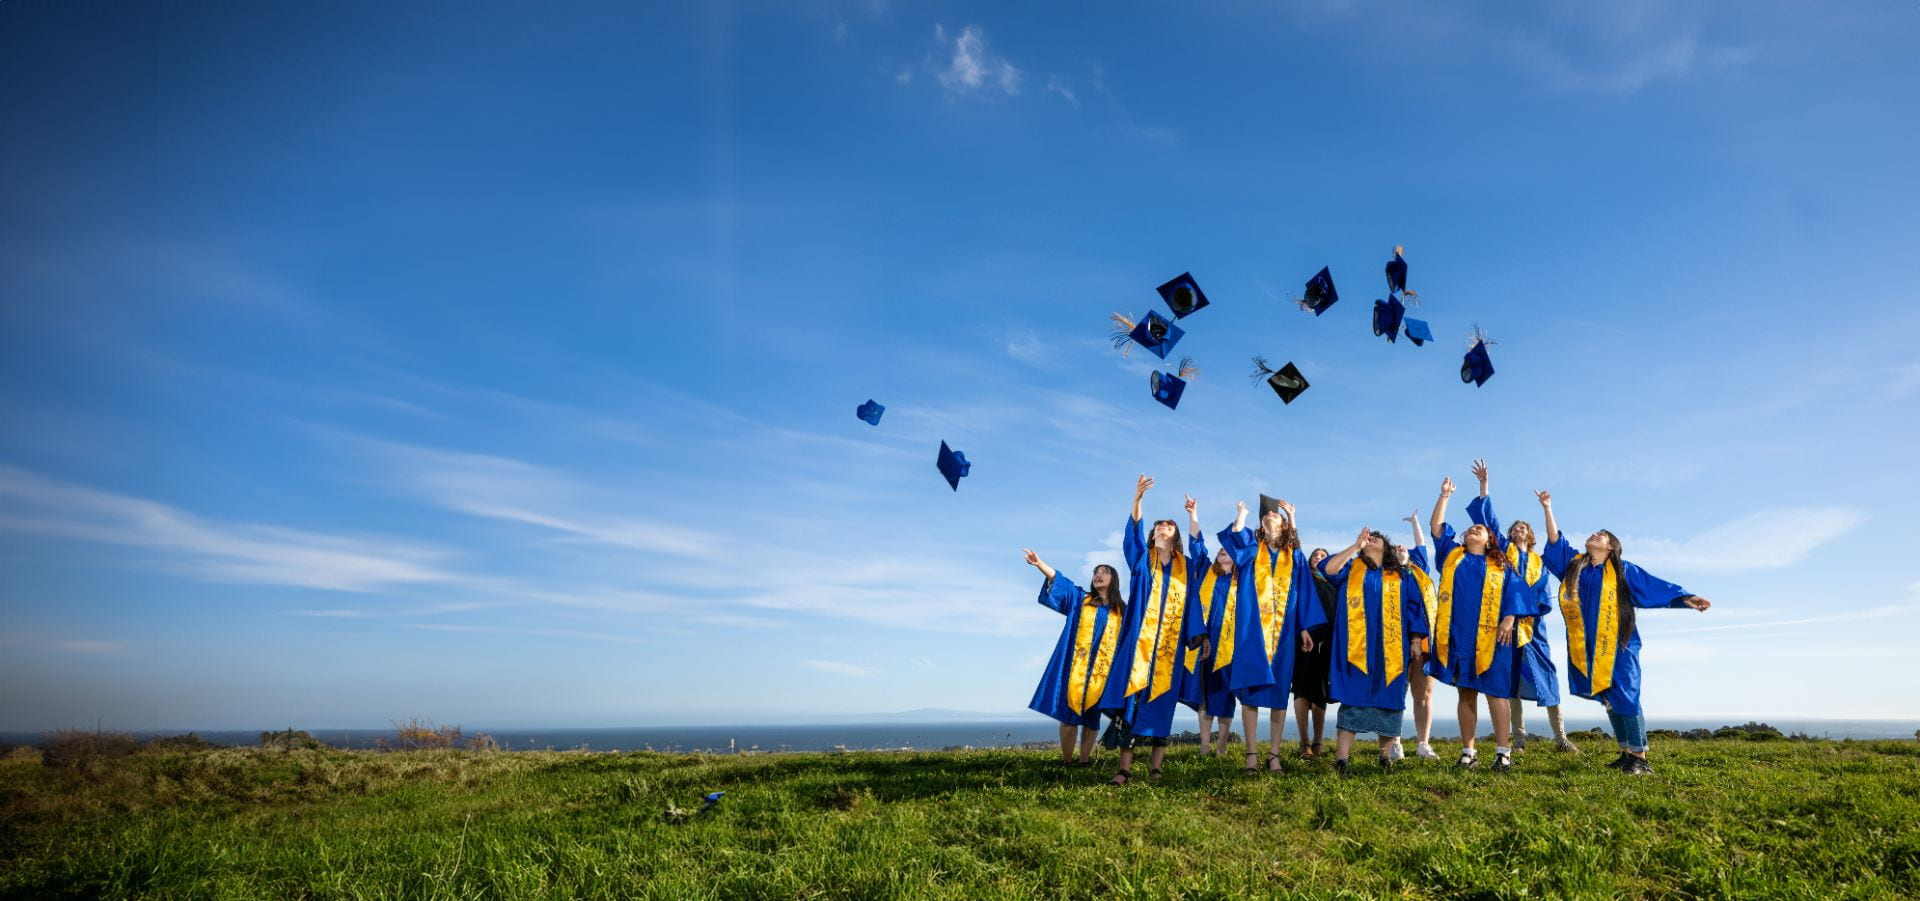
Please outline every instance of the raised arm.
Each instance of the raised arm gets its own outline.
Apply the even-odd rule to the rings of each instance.
[[[1445,477],[1429,521],[1429,527],[1431,532],[1437,535],[1440,531],[1445,518],[1449,498],[1456,488],[1450,477]]]
[[[1133,499],[1131,514],[1131,519],[1138,523],[1142,518],[1142,501],[1145,494],[1154,484],[1153,480],[1143,473],[1137,479],[1135,493]]]
[[[1403,521],[1409,522],[1414,539],[1411,547],[1418,548],[1425,546],[1425,538],[1418,520],[1417,509],[1407,517],[1403,518]]]
[[[1297,537],[1299,534],[1299,525],[1295,506],[1286,500],[1282,499],[1277,502],[1281,510],[1293,527]]]
[[[1233,524],[1232,532],[1240,532],[1245,530],[1245,525],[1249,510],[1247,505],[1243,500],[1237,503],[1237,514]]]
[[[1056,577],[1056,570],[1043,561],[1035,552],[1029,549],[1023,549],[1026,562],[1038,569],[1046,580],[1051,581]]]
[[[1363,527],[1354,543],[1331,556],[1321,564],[1323,573],[1330,577],[1345,567],[1361,549],[1370,532],[1368,528]]]
[[[1546,542],[1557,542],[1560,538],[1560,532],[1555,517],[1552,505],[1550,492],[1542,490],[1535,492],[1543,511]]]
[[[1197,514],[1197,501],[1190,496],[1185,496],[1184,508],[1188,514],[1190,526],[1190,537],[1195,540],[1203,540],[1203,534]]]
[[[1488,468],[1484,459],[1476,458],[1473,463],[1471,469],[1477,480],[1479,488],[1478,493],[1478,498],[1485,498],[1489,496],[1489,483]]]

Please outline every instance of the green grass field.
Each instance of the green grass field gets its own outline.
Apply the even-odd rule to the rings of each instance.
[[[1289,760],[1285,775],[1243,776],[1235,762],[1197,759],[1191,747],[1175,748],[1161,783],[1106,788],[1112,753],[1093,770],[1062,770],[1051,753],[1031,751],[694,756],[545,752],[151,751],[59,769],[22,752],[0,762],[0,897],[335,898],[712,898],[1412,896],[1416,897],[1920,897],[1920,742],[1668,741],[1655,745],[1656,775],[1627,778],[1601,766],[1613,756],[1604,742],[1589,740],[1583,757],[1533,749],[1506,775],[1413,762],[1388,775],[1358,754],[1352,779],[1335,780],[1327,763]],[[715,789],[729,793],[711,814],[669,817]]]

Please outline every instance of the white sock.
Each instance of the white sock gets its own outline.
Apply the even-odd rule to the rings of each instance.
[[[1496,754],[1500,756],[1511,756],[1510,749],[1506,747],[1496,747]]]
[[[1477,757],[1477,750],[1471,747],[1463,748],[1463,756],[1472,757]]]

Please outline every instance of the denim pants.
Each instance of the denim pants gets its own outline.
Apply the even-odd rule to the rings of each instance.
[[[1643,714],[1625,714],[1615,713],[1609,706],[1608,715],[1617,741],[1624,749],[1636,753],[1644,754],[1647,750],[1647,738],[1646,721]]]

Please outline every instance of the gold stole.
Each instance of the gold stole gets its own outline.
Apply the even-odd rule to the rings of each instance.
[[[1422,567],[1409,567],[1420,589],[1423,603],[1429,625],[1434,622],[1436,615],[1436,607],[1437,603],[1435,587],[1430,577]]]
[[[1225,668],[1231,662],[1234,645],[1234,620],[1237,597],[1237,574],[1228,581],[1227,593],[1220,622],[1221,630],[1220,646],[1215,649],[1214,671]],[[1217,572],[1210,566],[1200,588],[1203,603],[1199,605],[1203,626],[1207,624],[1217,579]],[[1190,672],[1195,670],[1199,653],[1199,648],[1188,649],[1184,666]]]
[[[1082,602],[1073,648],[1073,657],[1070,669],[1067,701],[1070,708],[1077,713],[1084,713],[1088,706],[1097,701],[1104,688],[1118,642],[1119,631],[1109,610],[1108,621],[1102,632],[1097,654],[1093,653],[1091,639],[1102,604],[1089,605]],[[1093,671],[1093,685],[1087,678],[1090,663]]]
[[[1390,685],[1403,673],[1404,637],[1400,606],[1402,602],[1399,570],[1388,569],[1381,573],[1381,594],[1382,638],[1385,683]],[[1367,633],[1364,584],[1367,567],[1360,559],[1350,561],[1346,595],[1348,662],[1363,673],[1367,673]]]
[[[1475,643],[1475,675],[1482,674],[1490,668],[1495,652],[1495,641],[1504,576],[1503,571],[1488,563],[1485,568]],[[1439,587],[1438,618],[1434,628],[1439,638],[1435,653],[1443,666],[1450,665],[1450,627],[1452,615],[1452,588],[1456,570],[1466,553],[1462,545],[1453,549],[1446,558]]]
[[[1560,599],[1563,617],[1566,621],[1569,660],[1572,666],[1590,679],[1590,695],[1598,695],[1611,686],[1613,666],[1618,645],[1619,596],[1614,565],[1610,562],[1604,566],[1595,645],[1591,650],[1592,664],[1589,668],[1585,624],[1582,615],[1577,578],[1561,582]]]
[[[1506,556],[1511,565],[1518,571],[1524,572],[1524,582],[1530,589],[1541,580],[1541,557],[1537,554],[1528,554],[1519,550],[1518,545],[1510,542],[1507,548]],[[1530,643],[1534,635],[1535,618],[1531,616],[1517,617],[1517,628],[1516,647],[1522,647]],[[1526,560],[1523,566],[1520,558],[1524,556]]]
[[[1179,634],[1183,618],[1187,587],[1184,562],[1176,566],[1173,560],[1163,564],[1159,559],[1158,548],[1150,548],[1150,593],[1136,647],[1126,693],[1130,695],[1148,687],[1150,654],[1152,661],[1152,684],[1148,700],[1156,699],[1170,689],[1180,643]],[[1163,575],[1167,577],[1168,585],[1158,606],[1152,602],[1154,596],[1163,594],[1160,588]],[[1167,631],[1173,631],[1172,639],[1167,637]]]
[[[1291,590],[1294,562],[1291,550],[1283,550],[1278,555],[1281,559],[1277,565],[1264,545],[1256,548],[1255,583],[1260,617],[1268,661],[1272,660],[1282,636],[1287,606],[1286,599],[1275,596],[1278,589]]]

